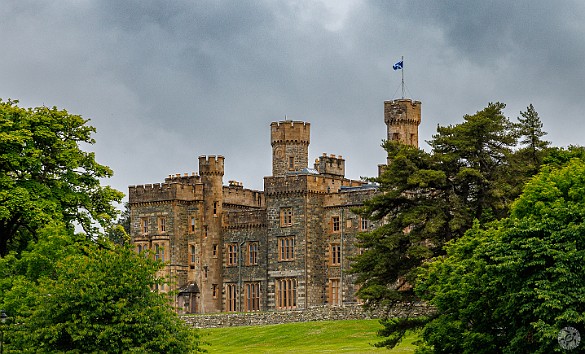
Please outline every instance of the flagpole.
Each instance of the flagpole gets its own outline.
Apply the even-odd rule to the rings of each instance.
[[[401,56],[402,68],[401,66],[402,82],[401,80],[402,88],[402,99],[404,99],[404,64],[403,62],[404,58],[405,57]]]

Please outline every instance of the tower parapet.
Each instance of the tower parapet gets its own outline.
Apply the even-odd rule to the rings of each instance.
[[[271,144],[273,152],[273,176],[281,176],[291,171],[299,171],[308,166],[308,147],[310,143],[310,123],[299,121],[282,121],[271,123]]]
[[[199,157],[199,174],[202,176],[224,176],[224,156],[220,155],[216,156],[212,155],[207,156],[203,155]]]
[[[314,168],[322,175],[328,175],[332,176],[345,177],[345,160],[340,156],[330,155],[328,157],[326,153],[322,153],[324,154],[315,160]]]
[[[418,147],[418,127],[421,122],[421,102],[408,99],[396,99],[398,100],[386,101],[384,103],[384,120],[387,126],[387,140],[392,141],[397,141],[407,145]]]

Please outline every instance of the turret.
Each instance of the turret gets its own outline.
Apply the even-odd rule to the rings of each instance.
[[[418,127],[421,122],[421,101],[413,101],[410,99],[396,99],[398,100],[386,101],[384,103],[384,120],[387,127],[387,140],[392,141],[398,141],[404,144],[418,147]]]
[[[308,167],[308,147],[310,143],[310,123],[298,121],[282,121],[271,123],[271,144],[273,152],[273,168],[272,176],[282,176],[289,172],[301,170]]]
[[[326,153],[323,153],[323,155],[315,160],[314,167],[321,175],[326,175],[340,177],[345,177],[345,160],[340,156],[336,156],[332,154],[328,157]]]
[[[202,256],[205,261],[202,265],[203,272],[199,275],[199,281],[201,292],[201,312],[218,312],[222,311],[222,298],[217,294],[223,287],[222,271],[223,249],[223,242],[221,230],[221,222],[223,202],[223,185],[222,178],[224,174],[224,157],[211,155],[209,156],[199,156],[199,172],[203,186],[203,231],[201,241],[201,250]]]

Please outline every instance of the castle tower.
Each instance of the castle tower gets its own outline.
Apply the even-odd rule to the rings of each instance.
[[[203,186],[203,232],[201,236],[201,258],[203,262],[199,276],[199,280],[201,295],[201,311],[205,313],[218,312],[222,311],[222,298],[223,280],[222,275],[223,259],[223,243],[221,229],[221,222],[223,198],[223,183],[222,178],[224,174],[224,156],[199,156],[199,172]]]
[[[404,144],[413,146],[418,148],[418,127],[421,122],[421,102],[403,98],[384,102],[384,120],[387,127],[387,141],[398,141]]]
[[[271,143],[273,155],[272,172],[272,176],[282,176],[291,171],[299,171],[308,167],[308,147],[310,143],[310,123],[298,121],[281,121],[271,123]]]

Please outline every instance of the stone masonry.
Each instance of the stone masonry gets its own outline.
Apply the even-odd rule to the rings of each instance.
[[[351,211],[379,192],[375,185],[345,178],[345,161],[342,156],[324,154],[316,159],[313,167],[309,168],[310,123],[297,121],[279,121],[270,124],[273,168],[271,176],[264,177],[264,191],[245,189],[240,182],[230,181],[225,186],[223,180],[225,158],[221,156],[200,156],[198,160],[199,173],[170,175],[163,182],[129,187],[129,200],[131,219],[131,237],[138,253],[149,251],[153,257],[165,261],[166,267],[160,273],[168,282],[157,291],[176,293],[174,304],[180,314],[206,314],[224,312],[287,312],[322,307],[342,307],[356,303],[354,276],[348,273],[351,257],[362,251],[355,246],[356,234],[376,227]],[[402,99],[384,102],[384,120],[387,126],[387,138],[418,147],[418,126],[420,122],[420,102]]]

